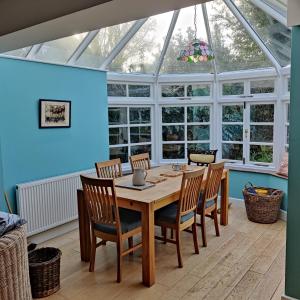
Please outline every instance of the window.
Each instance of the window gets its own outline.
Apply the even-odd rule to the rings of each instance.
[[[122,97],[143,98],[147,98],[151,97],[151,87],[150,85],[140,84],[132,84],[114,83],[110,83],[108,84],[107,85],[107,92],[109,97]]]
[[[274,93],[275,89],[275,81],[273,80],[256,80],[250,82],[250,94],[263,94]]]
[[[233,104],[226,104],[222,106],[222,158],[234,161],[242,161],[243,163],[266,164],[273,164],[273,146],[274,118],[274,104],[264,104],[248,103]]]
[[[161,97],[164,98],[179,98],[188,97],[188,99],[195,97],[209,97],[211,94],[211,84],[205,83],[201,84],[186,84],[188,85],[181,84],[165,85],[161,85]]]
[[[287,151],[288,153],[289,147],[289,130],[290,114],[290,103],[286,103],[285,108],[285,151]]]
[[[222,95],[225,96],[239,95],[243,95],[244,93],[244,82],[235,82],[233,83],[223,83],[222,86]]]
[[[146,152],[149,152],[151,158],[152,148],[152,116],[151,107],[138,107],[140,106],[133,107],[123,106],[121,107],[109,107],[109,133],[110,155],[110,159],[119,158],[121,159],[122,163],[128,163],[128,156]]]
[[[210,148],[210,106],[206,105],[198,105],[196,106],[163,106],[161,109],[162,131],[162,159],[187,159],[187,149],[201,149],[206,150]]]

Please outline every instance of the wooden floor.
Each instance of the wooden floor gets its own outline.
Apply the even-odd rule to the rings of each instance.
[[[156,284],[150,288],[144,287],[141,283],[141,252],[136,252],[133,257],[124,258],[123,280],[120,284],[116,283],[116,249],[113,243],[97,249],[95,269],[94,273],[88,273],[88,264],[80,262],[78,230],[47,242],[45,245],[57,247],[62,250],[61,281],[61,290],[47,299],[54,300],[74,300],[113,299],[117,300],[132,299],[158,299],[162,300],[175,299],[228,299],[280,300],[284,289],[285,239],[285,222],[281,221],[268,225],[255,224],[247,220],[242,202],[238,203],[234,202],[230,212],[230,224],[225,227],[221,226],[221,237],[215,237],[212,221],[208,221],[208,248],[201,247],[199,256],[193,253],[193,246],[192,235],[186,232],[182,233],[184,269],[177,268],[176,245],[156,243]],[[199,242],[201,241],[199,229],[198,231]]]

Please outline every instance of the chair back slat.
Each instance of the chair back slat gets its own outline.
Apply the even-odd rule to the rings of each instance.
[[[115,178],[120,177],[122,176],[122,172],[121,161],[118,157],[118,159],[108,160],[110,161],[99,162],[95,163],[95,164],[97,175],[100,178]]]
[[[208,172],[206,181],[206,185],[205,189],[204,194],[205,201],[212,200],[212,199],[217,200],[218,194],[219,189],[221,181],[224,168],[224,162],[219,162],[221,163],[214,163],[210,164],[208,168]]]
[[[151,169],[151,167],[149,153],[141,153],[143,154],[134,155],[129,157],[131,166],[132,172],[137,168],[142,168],[146,170]]]
[[[184,172],[182,180],[180,197],[179,202],[179,214],[177,214],[178,219],[176,220],[179,222],[182,216],[183,216],[195,210],[197,207],[199,196],[201,189],[202,181],[204,176],[205,168],[203,167],[202,169],[190,172]]]
[[[114,179],[105,179],[91,178],[81,175],[81,180],[83,188],[84,196],[87,205],[90,222],[95,223],[116,226],[118,229],[120,222],[115,189]]]

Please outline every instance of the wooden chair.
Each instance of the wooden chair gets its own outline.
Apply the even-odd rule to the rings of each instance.
[[[113,178],[122,177],[122,169],[121,164],[122,166],[121,159],[117,158],[119,159],[108,160],[110,161],[96,162],[95,165],[96,170],[98,178]]]
[[[200,194],[197,210],[197,214],[201,215],[201,223],[196,225],[202,226],[201,227],[203,246],[206,247],[207,245],[206,234],[205,221],[205,217],[213,218],[215,227],[216,235],[220,236],[218,223],[217,212],[217,205],[218,193],[221,181],[224,168],[224,162],[219,163],[214,163],[209,165],[205,187],[203,191]]]
[[[117,270],[117,282],[121,282],[121,277],[122,257],[142,247],[142,242],[134,246],[133,243],[133,236],[141,233],[142,229],[141,224],[141,216],[140,212],[124,209],[119,209],[118,206],[115,188],[114,179],[107,179],[89,178],[81,175],[81,179],[83,188],[84,196],[88,210],[91,229],[91,245],[90,266],[89,271],[94,272],[96,248],[107,243],[105,241],[111,241],[117,244],[118,267]],[[128,239],[129,248],[123,251],[123,242]],[[103,240],[97,243],[97,238],[101,238]]]
[[[203,169],[191,172],[184,172],[182,180],[181,189],[179,201],[162,208],[155,213],[155,224],[162,227],[162,237],[156,236],[156,239],[176,244],[177,248],[178,264],[180,268],[183,267],[181,252],[180,232],[185,230],[193,233],[193,237],[195,253],[199,255],[199,251],[196,227],[196,210],[200,191],[205,169]],[[175,239],[167,239],[167,227],[175,231]],[[186,230],[192,225],[192,231]]]
[[[146,170],[151,169],[151,167],[149,153],[144,153],[135,155],[129,157],[130,162],[132,171],[133,172],[135,168],[143,168]]]
[[[218,150],[188,150],[188,165],[191,165],[191,163],[195,163],[196,164],[199,166],[207,166],[211,163],[215,163],[216,159],[216,155]]]

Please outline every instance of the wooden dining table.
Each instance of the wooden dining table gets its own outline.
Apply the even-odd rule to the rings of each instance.
[[[142,241],[143,245],[142,258],[142,280],[144,285],[150,287],[155,283],[155,262],[154,215],[155,211],[179,199],[181,185],[182,175],[174,177],[166,177],[167,179],[145,190],[136,190],[120,187],[116,187],[116,191],[119,207],[127,208],[141,212],[142,220]],[[90,236],[90,228],[87,208],[84,199],[82,189],[78,189],[77,193],[80,243],[81,260],[87,262],[90,260],[90,249],[91,245]],[[220,193],[221,205],[220,225],[228,225],[229,182],[229,171],[224,169],[222,177]],[[148,172],[148,178],[153,178],[159,176],[164,173],[172,174],[172,168],[169,164],[146,171]],[[133,175],[129,175],[114,179],[116,185],[131,182]],[[195,166],[188,166],[189,170],[202,168]],[[206,180],[207,168],[206,169],[203,183],[204,185]]]

